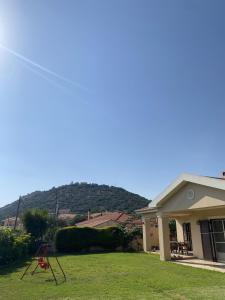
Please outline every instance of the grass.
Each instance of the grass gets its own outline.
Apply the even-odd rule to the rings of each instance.
[[[25,266],[19,265],[15,265],[8,268],[4,268],[0,270],[0,299],[33,299],[62,299],[66,300],[75,299],[108,300],[106,299],[125,300],[166,299],[225,299],[225,274],[217,272],[193,268],[179,265],[169,262],[161,262],[158,256],[153,254],[133,253],[110,253],[106,254],[98,254],[66,256],[60,257],[60,261],[67,275],[67,283],[61,283],[57,287],[51,280],[51,275],[49,271],[41,273],[40,272],[33,276],[27,275],[22,282],[19,278],[24,270]],[[62,277],[57,271],[58,279],[62,282]]]

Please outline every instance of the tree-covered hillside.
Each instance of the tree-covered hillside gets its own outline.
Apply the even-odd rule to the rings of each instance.
[[[44,208],[54,212],[56,205],[56,198],[59,202],[59,209],[71,209],[72,212],[79,213],[87,213],[89,208],[92,212],[98,212],[107,210],[110,211],[117,211],[132,212],[137,209],[147,206],[149,202],[147,199],[136,194],[128,192],[124,189],[112,186],[104,185],[81,183],[70,183],[72,184],[60,186],[56,188],[54,187],[47,191],[37,191],[22,197],[20,213],[24,212],[27,209],[37,207]],[[8,217],[15,216],[18,203],[18,200],[10,204],[0,208],[0,220]]]

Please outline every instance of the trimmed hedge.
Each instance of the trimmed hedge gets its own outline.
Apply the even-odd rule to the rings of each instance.
[[[85,227],[84,228],[72,226],[70,227],[65,227],[57,231],[56,236],[55,242],[56,248],[59,252],[65,253],[78,252],[85,252],[90,251],[90,247],[97,247],[102,248],[106,250],[114,250],[118,247],[123,247],[125,242],[125,238],[123,230],[117,227],[110,227],[102,229],[98,229]]]

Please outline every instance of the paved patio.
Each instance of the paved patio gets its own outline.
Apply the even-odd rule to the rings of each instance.
[[[214,271],[218,271],[224,273],[225,273],[225,263],[209,261],[199,259],[195,258],[185,258],[181,259],[177,259],[173,260],[173,262],[179,264],[193,267],[198,268],[210,270]]]
[[[191,252],[187,255],[181,254],[177,254],[171,253],[171,260],[172,262],[177,264],[189,266],[197,268],[205,269],[225,273],[225,261],[224,263],[220,262],[216,262],[198,259],[199,258],[194,257],[192,253]],[[156,251],[152,252],[148,252],[151,253],[158,254],[159,256],[159,251]]]

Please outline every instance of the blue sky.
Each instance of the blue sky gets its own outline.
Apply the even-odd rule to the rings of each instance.
[[[37,190],[41,190],[76,181],[92,182],[120,186],[152,199],[181,172],[190,172],[198,174],[217,176],[225,167],[225,127],[224,123],[225,107],[225,1],[176,1],[146,0],[101,1],[71,0],[64,1],[50,0],[35,1],[21,0],[0,1],[0,44],[6,47],[70,81],[63,80],[29,63],[0,47],[0,206],[15,200],[21,195]]]

